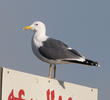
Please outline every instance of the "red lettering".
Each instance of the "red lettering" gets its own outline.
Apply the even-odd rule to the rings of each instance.
[[[24,100],[26,99],[22,99],[22,95],[25,96],[24,90],[20,89],[22,90],[19,91],[18,98],[16,97],[14,97],[13,90],[14,92],[13,88],[12,90],[8,97],[8,100]]]
[[[48,88],[47,93],[47,100],[50,100],[50,96],[49,98],[50,94],[50,90]]]
[[[68,100],[72,100],[71,96],[70,98],[69,96]]]
[[[25,93],[23,89],[20,89],[18,95],[18,97],[15,97],[14,94],[14,90],[12,88],[12,90],[8,97],[8,100],[26,100],[21,97],[26,95],[25,94]],[[51,92],[51,100],[54,100],[55,98],[55,93],[53,89]],[[47,100],[50,100],[50,89],[48,89],[47,92]],[[62,96],[59,96],[58,100],[62,100]],[[71,96],[70,98],[69,96],[68,100],[72,100]],[[32,100],[33,100],[33,98],[29,99]],[[37,100],[37,99],[36,98],[36,100]]]
[[[54,100],[55,98],[55,93],[53,89],[51,92],[51,100]],[[47,100],[50,100],[50,89],[48,89],[47,92]],[[62,96],[59,96],[58,100],[62,100]],[[69,96],[68,100],[72,100],[71,96],[70,98]]]
[[[15,100],[12,98],[14,98],[13,94],[13,90],[12,90],[8,97],[8,100]]]
[[[25,96],[25,93],[23,89],[22,88],[19,92],[19,99],[21,100],[25,100],[21,98],[23,97],[21,96]]]
[[[55,96],[54,91],[55,90],[51,91],[51,100],[54,100]]]
[[[62,96],[59,96],[59,100],[62,100]]]
[[[55,96],[54,90],[52,91],[51,92],[51,100],[54,100]],[[47,100],[50,100],[50,89],[48,89],[47,92]]]

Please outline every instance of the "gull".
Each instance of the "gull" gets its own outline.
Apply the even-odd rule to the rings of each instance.
[[[85,58],[84,56],[74,49],[73,49],[66,44],[59,40],[54,39],[46,35],[46,27],[44,23],[40,21],[36,21],[34,22],[29,26],[24,27],[24,30],[28,30],[29,29],[33,31],[34,32],[34,36],[33,34],[31,45],[32,45],[32,50],[35,55],[36,56],[41,60],[50,64],[49,70],[49,74],[48,77],[51,78],[52,70],[52,65],[54,65],[54,73],[53,77],[55,80],[56,76],[56,64],[66,64],[73,63],[85,65],[92,66],[101,66],[98,63],[98,62],[91,60]]]

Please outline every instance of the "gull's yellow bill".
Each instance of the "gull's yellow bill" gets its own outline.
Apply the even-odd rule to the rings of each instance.
[[[32,27],[31,26],[28,26],[24,27],[24,30],[32,29]]]

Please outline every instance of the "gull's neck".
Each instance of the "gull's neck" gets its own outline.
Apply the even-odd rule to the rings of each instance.
[[[47,40],[48,38],[47,34],[46,36],[46,31],[44,30],[42,31],[41,29],[40,31],[36,31],[33,37],[33,40],[35,44],[39,47],[43,46],[43,43],[42,42]]]
[[[46,34],[46,30],[39,30],[35,32],[34,36],[37,40],[41,41],[45,41],[45,38],[46,40],[48,36]]]

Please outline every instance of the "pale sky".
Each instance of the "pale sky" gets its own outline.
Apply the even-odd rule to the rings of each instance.
[[[110,39],[110,1],[108,0],[53,0],[0,0],[0,66],[4,66],[7,68],[15,69],[16,70],[47,77],[48,75],[48,69],[49,64],[43,62],[36,58],[32,52],[31,47],[31,40],[33,33],[32,31],[25,31],[24,32],[23,27],[29,25],[33,23],[33,21],[42,21],[46,24],[47,30],[47,35],[48,35],[53,38],[61,40],[67,44],[71,47],[79,51],[85,56],[88,58],[99,62],[101,66],[101,68],[94,67],[90,67],[74,64],[69,64],[57,65],[57,74],[56,79],[65,81],[75,83],[82,85],[99,89],[99,100],[109,100],[110,96],[110,77],[109,79],[110,73],[110,69],[109,65],[110,59],[109,60],[110,45],[109,47]]]

